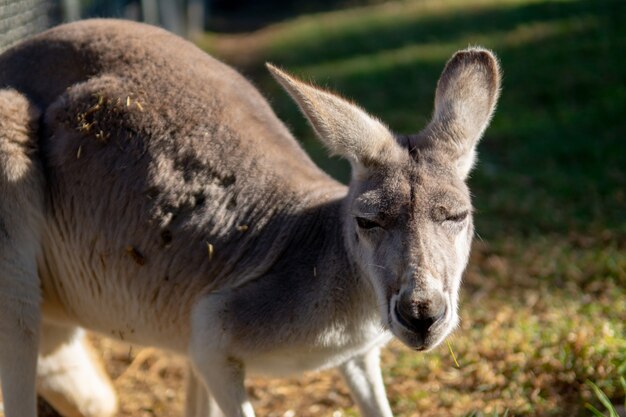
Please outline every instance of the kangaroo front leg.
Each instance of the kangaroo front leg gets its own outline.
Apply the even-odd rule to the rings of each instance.
[[[203,380],[208,389],[208,394],[212,396],[224,415],[230,417],[254,417],[255,415],[251,405],[247,399],[244,386],[244,374],[242,364],[224,354],[220,353],[204,351],[198,355],[197,352],[193,354],[192,358],[195,370]]]
[[[191,365],[190,364],[188,371],[186,388],[185,411],[185,417],[199,417],[208,415],[208,411],[207,407],[208,403],[208,399],[206,393],[206,389],[201,381],[199,381]]]
[[[217,294],[203,299],[193,308],[191,324],[191,335],[189,347],[189,354],[195,373],[204,383],[208,391],[208,396],[214,399],[222,413],[228,417],[254,417],[254,412],[246,396],[244,384],[244,368],[243,363],[232,356],[226,325],[221,322],[219,310],[223,309],[223,299]]]
[[[364,417],[392,417],[392,412],[387,398],[380,368],[379,349],[375,348],[368,352],[364,355],[355,357],[342,365],[340,369],[350,388],[352,395]]]
[[[186,392],[185,417],[224,417],[215,400],[210,396],[206,387],[203,382],[199,379],[191,366],[190,365],[188,373]]]

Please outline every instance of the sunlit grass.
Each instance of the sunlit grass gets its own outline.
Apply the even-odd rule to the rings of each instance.
[[[533,248],[526,257],[519,257],[517,243],[512,243],[504,250],[496,250],[492,247],[478,245],[466,282],[466,294],[462,302],[462,326],[451,338],[459,364],[458,370],[445,346],[425,356],[416,356],[398,344],[393,344],[386,358],[389,385],[392,398],[400,398],[396,404],[402,415],[438,415],[430,407],[450,415],[462,415],[465,410],[479,410],[487,415],[507,409],[514,415],[561,416],[582,413],[585,402],[593,400],[585,383],[586,379],[598,381],[607,394],[618,398],[622,395],[618,377],[626,372],[626,307],[622,301],[626,295],[623,284],[615,281],[603,282],[586,275],[587,266],[583,261],[580,270],[563,273],[560,264],[577,260],[577,254],[567,249],[547,252],[555,258],[541,257],[546,247]],[[425,392],[431,394],[405,401],[410,392]],[[626,254],[618,261],[626,266]],[[402,387],[396,390],[396,382]]]
[[[608,415],[603,413],[590,403],[585,404],[586,408],[592,412],[594,416],[599,417],[620,417],[617,410],[603,391],[596,384],[591,381],[587,381],[588,385],[592,388],[597,398],[601,403],[607,411]],[[623,389],[625,396],[626,394],[626,380],[624,377],[620,377],[620,382]],[[624,407],[626,410],[626,399],[624,402]]]

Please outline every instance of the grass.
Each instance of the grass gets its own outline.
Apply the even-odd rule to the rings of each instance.
[[[609,417],[619,417],[619,414],[617,410],[610,400],[602,390],[595,384],[591,381],[587,381],[588,385],[592,388],[597,398],[606,409]],[[605,417],[607,416],[591,404],[587,403],[586,408],[592,412],[594,416],[599,417]],[[626,379],[621,376],[620,381],[625,394],[626,394]],[[626,408],[626,399],[624,402],[624,408]]]
[[[480,161],[470,180],[477,211],[477,240],[464,285],[462,305],[462,326],[450,340],[460,365],[458,369],[446,346],[426,355],[413,354],[394,342],[384,355],[385,375],[394,412],[399,416],[430,415],[589,416],[588,402],[598,408],[601,402],[587,380],[593,381],[612,403],[622,402],[624,394],[619,382],[626,373],[626,101],[626,3],[620,1],[452,0],[408,0],[299,17],[248,35],[206,37],[200,43],[250,76],[271,99],[272,105],[320,166],[342,181],[349,179],[349,166],[341,160],[328,158],[295,106],[263,70],[263,62],[268,60],[355,100],[399,132],[416,132],[428,122],[436,80],[447,59],[455,50],[478,43],[496,51],[504,72],[502,98],[496,115],[479,149]],[[350,405],[342,411],[350,416],[356,412]],[[298,414],[307,415],[304,402]]]

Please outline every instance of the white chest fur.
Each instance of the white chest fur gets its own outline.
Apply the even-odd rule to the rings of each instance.
[[[338,366],[354,357],[365,353],[376,347],[386,344],[393,337],[390,332],[381,330],[380,326],[369,324],[358,331],[346,338],[337,338],[329,337],[325,339],[326,343],[300,347],[296,349],[292,348],[254,355],[244,358],[245,367],[248,373],[271,376],[287,376],[307,371],[325,369]]]

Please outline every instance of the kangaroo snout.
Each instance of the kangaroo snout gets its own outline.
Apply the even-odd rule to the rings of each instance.
[[[411,343],[412,347],[419,350],[427,348],[430,333],[445,319],[448,308],[445,298],[440,291],[435,291],[424,294],[405,290],[398,295],[394,310],[395,316],[399,324],[406,330],[412,333],[413,344]]]

